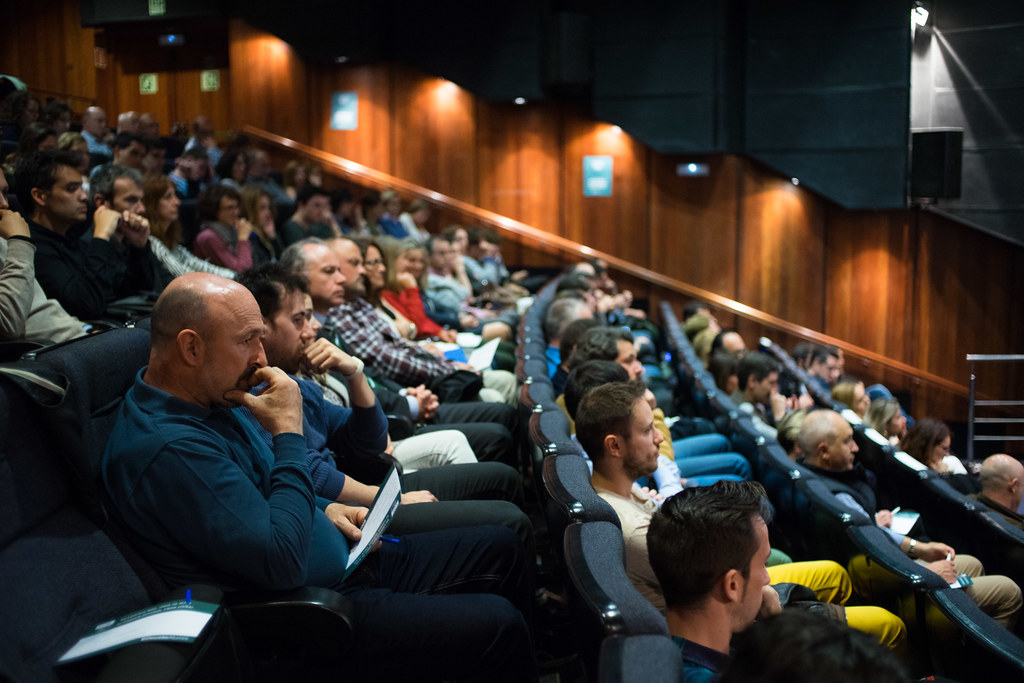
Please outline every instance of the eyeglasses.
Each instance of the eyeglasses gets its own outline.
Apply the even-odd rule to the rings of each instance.
[[[368,260],[363,262],[364,267],[377,267],[385,265],[383,259],[377,258],[379,259]]]

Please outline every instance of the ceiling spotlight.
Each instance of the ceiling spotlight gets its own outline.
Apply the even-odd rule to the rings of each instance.
[[[794,186],[799,186],[800,182],[798,178],[794,177],[790,178],[791,182]]]
[[[517,105],[523,105],[527,103],[527,101],[525,97],[520,96],[514,99],[514,103]]]
[[[333,60],[337,64],[341,64],[346,63],[350,59],[346,56],[338,56]]]
[[[676,169],[677,175],[683,177],[687,176],[696,177],[705,177],[709,175],[710,171],[707,163],[690,162],[677,164]]]
[[[923,27],[927,24],[930,14],[928,10],[919,2],[915,2],[914,8],[912,9],[911,16],[912,22],[919,27]]]

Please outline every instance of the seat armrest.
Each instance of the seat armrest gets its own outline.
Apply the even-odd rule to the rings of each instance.
[[[304,587],[288,591],[235,591],[225,594],[225,606],[238,625],[251,651],[277,650],[294,655],[298,651],[312,651],[319,659],[332,659],[344,655],[351,645],[353,633],[354,607],[348,599],[335,591],[323,588]]]

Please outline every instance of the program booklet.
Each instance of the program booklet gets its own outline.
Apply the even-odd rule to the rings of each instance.
[[[390,522],[399,504],[402,492],[398,470],[392,465],[380,487],[361,526],[362,537],[350,550],[347,564],[343,579],[350,575],[373,549]]]

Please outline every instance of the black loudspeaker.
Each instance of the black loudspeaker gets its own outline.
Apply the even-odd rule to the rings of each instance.
[[[912,132],[911,187],[910,196],[916,198],[941,199],[958,199],[961,194],[961,182],[963,135],[963,130]]]

